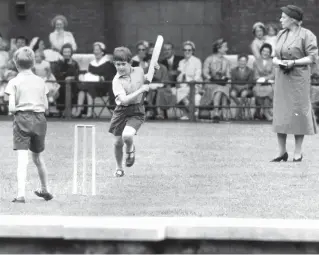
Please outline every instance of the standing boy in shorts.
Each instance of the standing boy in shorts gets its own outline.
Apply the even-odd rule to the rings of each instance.
[[[133,138],[145,120],[145,109],[142,101],[143,97],[143,93],[149,91],[149,86],[144,84],[145,81],[144,76],[144,70],[140,67],[132,67],[131,65],[132,55],[129,49],[125,47],[119,47],[114,50],[113,58],[114,64],[117,70],[117,73],[113,80],[112,86],[116,104],[117,105],[113,113],[109,130],[109,132],[113,134],[115,138],[114,145],[114,150],[116,161],[116,171],[115,175],[121,178],[124,174],[123,165],[123,146],[126,145],[126,166],[129,167],[133,166],[135,159],[135,147],[133,143]],[[155,68],[158,69],[158,64]]]
[[[20,74],[8,82],[5,92],[9,97],[9,111],[14,114],[13,129],[13,149],[17,151],[18,157],[18,167],[17,171],[18,189],[18,193],[16,198],[11,202],[20,203],[25,203],[25,187],[27,174],[28,156],[28,150],[32,151],[32,158],[37,168],[41,184],[41,188],[33,193],[47,201],[53,198],[52,194],[48,192],[47,181],[47,172],[45,164],[41,154],[45,148],[45,139],[47,127],[45,112],[48,108],[48,100],[47,96],[49,91],[43,79],[35,75],[31,70],[35,60],[34,53],[30,47],[22,47],[15,52],[13,60]]]

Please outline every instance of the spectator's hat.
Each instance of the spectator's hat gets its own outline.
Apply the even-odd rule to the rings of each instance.
[[[93,47],[97,45],[98,46],[103,50],[101,51],[105,51],[106,49],[106,47],[104,43],[100,42],[95,42],[93,45]]]
[[[149,46],[149,42],[145,40],[141,40],[137,42],[136,47],[136,48],[140,45],[142,45],[146,48],[150,47]]]
[[[55,24],[57,20],[61,20],[64,24],[65,28],[66,27],[68,26],[68,22],[65,16],[63,15],[56,15],[51,21],[51,26],[54,27],[55,27]]]
[[[194,51],[196,50],[195,43],[191,41],[186,41],[183,43],[183,47],[187,45],[191,46]]]
[[[260,27],[265,30],[266,29],[264,23],[260,22],[256,22],[253,26],[252,28],[253,34],[255,32],[256,28]]]
[[[285,6],[281,8],[282,12],[283,12],[288,16],[291,18],[292,18],[298,21],[302,21],[303,19],[303,10],[297,6],[293,5],[289,5]]]

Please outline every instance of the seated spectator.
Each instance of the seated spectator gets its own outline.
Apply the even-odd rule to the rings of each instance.
[[[115,99],[112,88],[112,84],[111,82],[116,74],[116,69],[113,63],[111,63],[106,55],[106,48],[104,43],[100,42],[95,42],[93,45],[93,52],[95,59],[89,64],[88,73],[84,77],[84,81],[89,82],[96,82],[94,83],[84,83],[79,86],[79,90],[77,102],[78,106],[74,114],[75,117],[80,117],[84,109],[83,105],[86,98],[88,107],[87,110],[87,118],[93,118],[93,102],[96,97],[103,97],[108,95],[108,101],[109,105],[114,106],[115,104]],[[105,83],[104,81],[109,81],[109,83]],[[112,109],[114,107],[109,107]]]
[[[4,71],[2,79],[2,86],[5,88],[9,81],[13,78],[18,74],[18,71],[14,63],[13,58],[14,54],[17,49],[16,40],[17,42],[16,38],[14,38],[10,40],[10,48],[8,52],[8,60],[6,66],[4,67]],[[19,47],[23,42],[21,41],[26,41],[21,39],[19,41]],[[7,95],[5,95],[5,100],[8,101]]]
[[[0,42],[0,81],[4,80],[3,79],[3,76],[8,64],[9,58],[8,47],[8,43],[3,39],[1,39]]]
[[[311,69],[317,69],[316,72],[312,72],[311,79],[312,86],[311,87],[311,100],[314,108],[314,112],[316,117],[316,121],[318,124],[319,120],[319,84],[319,75],[318,70],[316,67]]]
[[[175,82],[177,79],[178,74],[178,70],[179,62],[184,58],[181,56],[175,55],[174,46],[172,43],[164,43],[163,48],[163,55],[164,59],[159,63],[163,64],[168,70],[168,77],[169,81],[171,81]],[[172,86],[175,86],[175,84],[172,84]]]
[[[148,57],[149,59],[148,51],[149,43],[146,41],[139,41],[136,45],[137,55],[132,58],[132,67],[140,66],[144,71],[144,73],[146,73],[148,69]]]
[[[260,107],[264,105],[265,106],[271,106],[271,102],[273,97],[273,90],[272,85],[262,84],[265,83],[273,83],[275,76],[275,68],[273,64],[271,56],[272,52],[272,48],[270,44],[265,43],[261,46],[260,53],[261,57],[257,59],[254,63],[254,77],[257,83],[253,90],[254,94],[256,98],[256,107],[255,118],[259,119],[263,119],[263,114],[268,121],[272,120],[272,112],[270,108],[265,108],[262,115]]]
[[[6,72],[9,59],[8,46],[7,42],[1,37],[0,44],[0,104],[4,104],[5,102],[5,92],[4,94],[6,84],[7,84],[5,80],[5,72]],[[0,105],[0,112],[1,114],[6,113],[6,108],[4,105]]]
[[[272,23],[271,23],[266,26],[267,28],[267,35],[265,37],[265,43],[267,43],[271,45],[273,50],[272,53],[272,57],[276,56],[275,55],[275,50],[276,38],[278,31],[278,29],[276,25]]]
[[[265,26],[262,22],[258,22],[254,24],[253,27],[252,32],[253,30],[254,39],[251,44],[251,50],[256,59],[259,58],[260,58],[260,49],[263,44],[264,44],[265,40],[266,30]]]
[[[13,38],[11,41],[9,53],[9,61],[8,68],[10,71],[14,71],[17,75],[18,71],[14,63],[13,62],[13,56],[16,50],[22,47],[27,46],[29,42],[27,38],[23,36],[18,36],[17,38]],[[13,72],[11,72],[11,75],[13,75]]]
[[[216,123],[220,121],[221,115],[219,109],[220,105],[224,106],[224,107],[228,105],[229,98],[230,94],[230,84],[225,83],[230,80],[231,76],[231,65],[229,60],[224,57],[228,50],[227,42],[223,39],[218,39],[213,45],[213,54],[207,58],[204,62],[203,70],[203,74],[205,81],[211,81],[213,84],[205,84],[204,89],[204,93],[201,99],[200,105],[205,106],[214,105],[214,110],[212,114],[212,118]],[[227,113],[225,108],[222,109],[224,118],[226,118]],[[203,111],[200,113],[200,117],[204,117],[206,111]],[[211,115],[210,112],[209,110],[209,115]]]
[[[155,71],[153,79],[151,84],[150,85],[150,89],[147,95],[146,100],[146,117],[149,118],[163,119],[165,117],[164,116],[161,109],[159,107],[158,109],[147,107],[148,106],[154,106],[158,103],[160,103],[157,97],[159,92],[161,94],[161,98],[162,100],[162,95],[163,93],[159,91],[165,91],[168,89],[163,87],[166,85],[162,82],[167,81],[168,81],[168,73],[167,69],[164,65],[159,63],[159,69]],[[151,56],[153,53],[154,48],[154,44],[150,42],[148,54]],[[150,63],[150,57],[148,60],[148,66]],[[172,94],[171,91],[170,89],[170,93]]]
[[[183,59],[183,57],[175,54],[174,48],[175,48],[173,44],[169,42],[163,44],[163,55],[164,59],[159,63],[162,64],[167,68],[168,72],[168,81],[172,82],[176,82],[177,81],[178,71],[179,62]],[[171,90],[173,87],[177,87],[175,83],[171,83],[169,84],[164,84],[164,86],[162,89],[158,90],[157,97],[157,105],[161,105],[163,106],[168,105],[172,105],[176,103],[176,99]],[[160,119],[167,118],[167,111],[170,107],[162,107],[157,109],[159,114],[157,117]]]
[[[45,80],[49,90],[49,94],[48,96],[50,105],[51,104],[53,104],[57,98],[58,97],[58,93],[60,86],[56,81],[56,79],[52,73],[50,63],[45,60],[45,57],[43,52],[39,50],[35,50],[35,63],[33,68],[33,72],[38,76],[44,79]]]
[[[184,59],[179,62],[178,72],[179,72],[177,79],[178,82],[202,82],[202,64],[200,59],[194,56],[196,48],[194,43],[190,41],[183,42]],[[189,106],[189,100],[190,84],[182,83],[171,89],[176,98],[176,103],[181,104],[185,106]],[[195,98],[195,105],[197,106],[199,105],[200,97],[201,85],[196,85]],[[189,120],[188,112],[188,108],[183,108],[183,115],[180,120]]]
[[[230,93],[232,98],[235,98],[240,97],[239,104],[239,106],[242,106],[245,98],[250,97],[253,95],[252,90],[253,86],[252,82],[254,81],[254,73],[252,69],[247,66],[248,59],[248,55],[238,55],[238,66],[232,69],[231,72],[231,78],[232,82],[241,82],[241,84],[232,84],[231,91]],[[239,110],[240,109],[236,108],[235,113],[235,118],[239,117],[238,116]],[[247,84],[244,83],[247,82]]]
[[[57,108],[60,112],[60,116],[65,116],[65,105],[66,93],[65,94],[66,81],[71,82],[71,94],[72,104],[76,104],[77,96],[77,83],[80,69],[79,68],[79,64],[72,58],[73,54],[73,49],[71,44],[65,44],[61,50],[61,55],[63,56],[63,60],[58,60],[56,68],[54,75],[60,85],[58,98],[56,100],[57,104]]]
[[[24,36],[20,36],[16,38],[16,46],[18,50],[20,48],[26,46],[29,44],[29,40]]]
[[[66,44],[70,44],[72,48],[73,53],[77,50],[77,45],[73,35],[70,31],[65,31],[65,29],[68,25],[68,22],[64,15],[57,15],[52,19],[51,24],[54,29],[54,32],[50,33],[49,38],[50,43],[52,49],[58,52],[60,52],[62,48],[62,46]]]
[[[63,60],[63,58],[60,52],[54,51],[51,49],[47,49],[45,44],[43,40],[38,37],[34,37],[31,41],[29,46],[33,49],[34,52],[39,51],[43,52],[46,61],[48,61],[52,66],[52,63],[55,63],[60,60]]]

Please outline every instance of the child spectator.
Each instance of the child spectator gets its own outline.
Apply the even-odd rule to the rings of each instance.
[[[35,63],[33,69],[34,73],[40,77],[43,78],[47,85],[49,90],[49,103],[54,103],[56,99],[58,96],[58,92],[60,85],[54,81],[57,81],[51,71],[50,63],[45,60],[44,61],[45,57],[42,51],[37,50],[35,53]]]
[[[278,29],[276,25],[272,23],[271,23],[267,25],[267,35],[265,37],[265,43],[267,43],[271,45],[273,50],[272,51],[272,55],[270,56],[274,57],[275,55],[275,50],[276,38],[278,31]]]
[[[265,26],[262,22],[258,22],[254,24],[253,27],[252,31],[254,36],[254,39],[251,44],[251,50],[256,59],[260,57],[260,49],[263,44],[264,44],[265,40],[266,30]]]

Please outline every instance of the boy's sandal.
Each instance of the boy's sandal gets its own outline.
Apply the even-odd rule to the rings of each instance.
[[[126,161],[126,166],[129,167],[133,166],[135,161],[135,146],[134,144],[133,151],[129,152],[126,152],[127,156]]]

